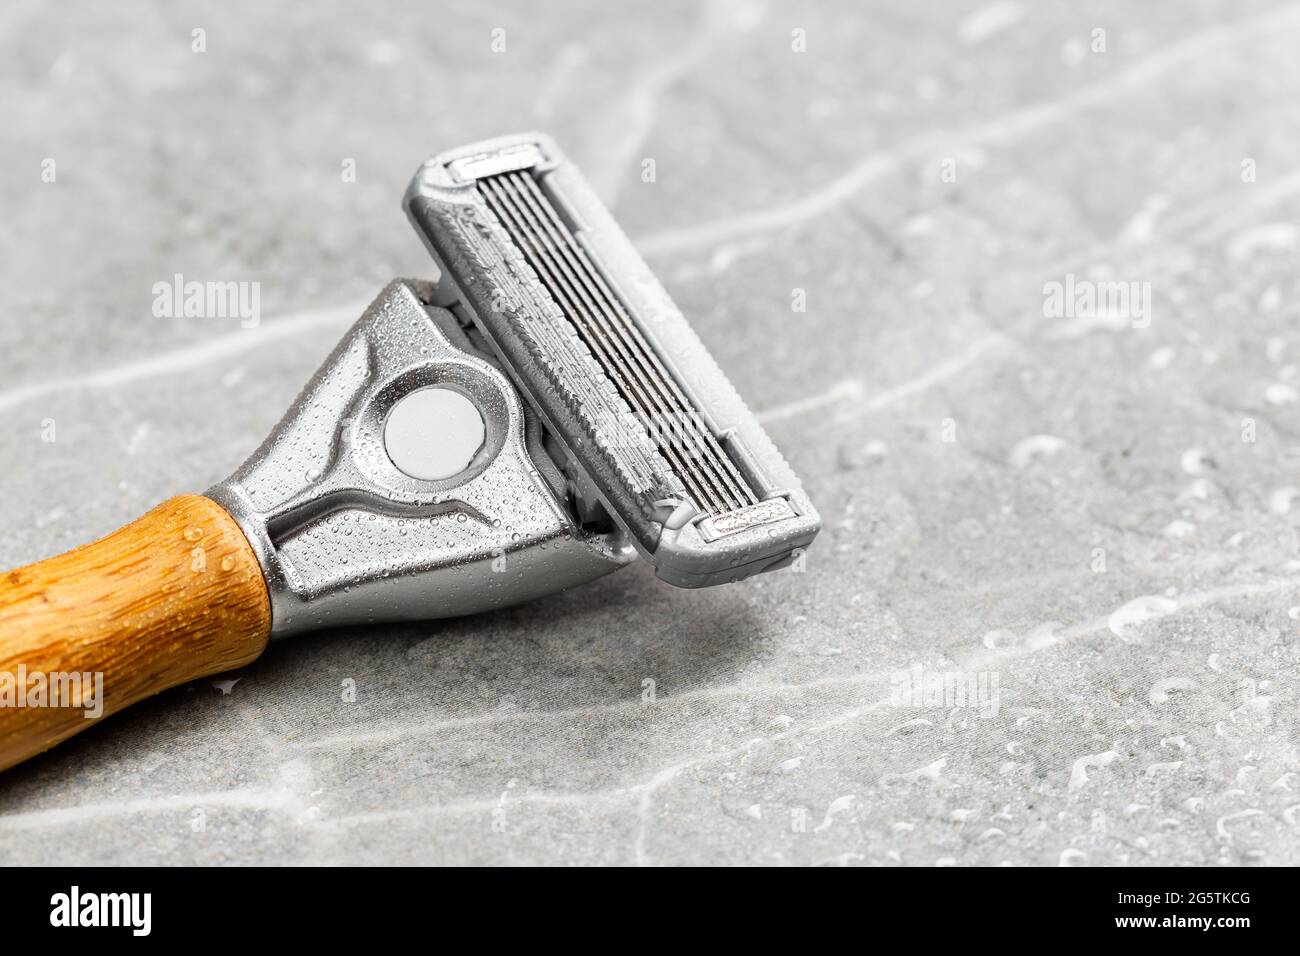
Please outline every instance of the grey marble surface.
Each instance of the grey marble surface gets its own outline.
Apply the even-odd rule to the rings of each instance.
[[[0,457],[0,566],[38,560],[110,531],[171,494],[207,488],[251,452],[366,301],[392,276],[428,274],[426,257],[398,208],[407,177],[428,153],[480,137],[532,127],[551,131],[596,184],[805,481],[827,522],[804,570],[699,593],[671,589],[637,566],[575,592],[469,620],[319,633],[278,644],[232,684],[201,681],[163,694],[2,776],[0,858],[4,863],[1123,864],[1300,863],[1296,704],[1300,633],[1300,327],[1296,302],[1300,191],[1300,8],[1267,2],[740,3],[309,4],[293,12],[258,3],[117,10],[116,5],[7,3],[0,12],[4,122],[0,135]],[[174,276],[260,283],[262,322],[154,317],[151,287]],[[1077,289],[1116,280],[1150,292],[1146,314],[1053,315],[1048,288],[1072,275]],[[989,705],[899,695],[915,670],[997,684]]]

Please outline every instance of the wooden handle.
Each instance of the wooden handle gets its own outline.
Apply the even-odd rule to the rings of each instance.
[[[188,494],[170,499],[129,525],[96,542],[0,576],[0,770],[48,748],[130,704],[177,684],[245,665],[258,657],[268,642],[271,618],[268,594],[257,557],[234,519],[213,500]]]

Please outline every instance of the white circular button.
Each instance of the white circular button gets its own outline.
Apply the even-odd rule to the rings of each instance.
[[[384,428],[384,446],[391,460],[405,474],[421,480],[439,480],[452,477],[465,469],[484,442],[485,430],[483,419],[475,404],[460,392],[445,387],[428,387],[412,392],[400,400],[389,413]]]

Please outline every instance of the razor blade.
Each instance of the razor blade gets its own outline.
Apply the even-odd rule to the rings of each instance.
[[[421,165],[407,192],[403,206],[441,269],[439,303],[465,316],[474,340],[503,367],[544,426],[547,449],[565,478],[566,503],[585,528],[620,528],[663,580],[685,588],[720,584],[790,565],[815,538],[821,521],[792,470],[581,174],[548,137],[528,134],[490,140],[439,154]]]

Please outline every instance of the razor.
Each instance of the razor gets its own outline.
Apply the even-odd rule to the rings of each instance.
[[[234,474],[202,495],[177,496],[104,539],[7,573],[0,587],[0,769],[11,765],[164,688],[249,664],[275,639],[327,627],[460,616],[515,604],[593,580],[641,558],[668,584],[693,588],[729,583],[795,563],[819,531],[820,520],[798,479],[581,174],[546,136],[520,134],[441,153],[418,168],[403,207],[439,267],[437,281],[393,280],[361,315],[260,447]]]

